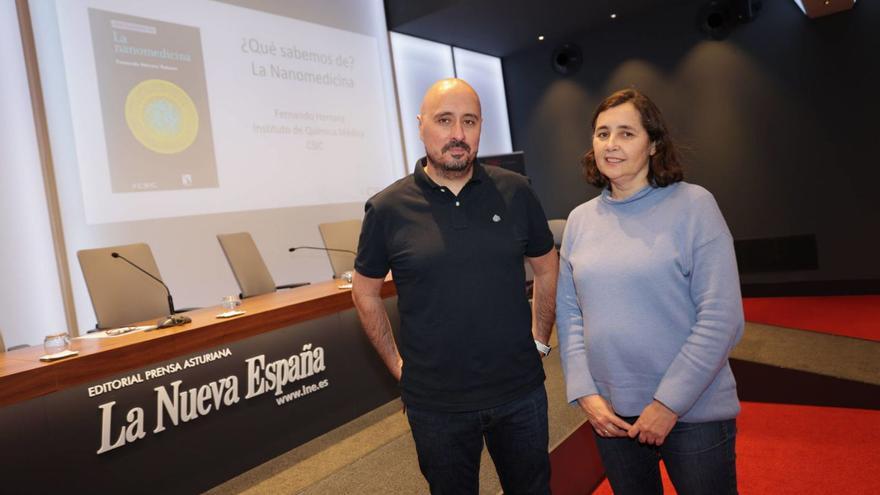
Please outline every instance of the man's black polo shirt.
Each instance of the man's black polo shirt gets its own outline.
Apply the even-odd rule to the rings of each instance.
[[[391,269],[397,289],[401,328],[398,344],[404,362],[401,382],[402,398],[408,406],[440,411],[469,411],[498,406],[532,390],[544,381],[543,368],[531,335],[531,312],[524,287],[524,256],[536,257],[547,253],[554,245],[544,212],[525,177],[502,169],[474,164],[473,177],[456,196],[427,177],[421,159],[414,174],[401,179],[367,201],[355,268],[361,275],[380,279]]]

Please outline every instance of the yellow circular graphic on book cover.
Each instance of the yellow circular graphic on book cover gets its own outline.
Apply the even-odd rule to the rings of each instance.
[[[199,122],[198,113],[190,96],[180,87],[169,81],[157,79],[150,79],[138,83],[128,94],[125,105],[125,116],[126,122],[134,137],[147,148],[157,153],[168,154],[178,153],[188,148],[194,141],[198,132]]]

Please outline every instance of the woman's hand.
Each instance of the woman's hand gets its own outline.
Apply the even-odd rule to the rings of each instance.
[[[663,444],[667,436],[675,424],[678,418],[677,414],[660,402],[655,399],[652,403],[645,407],[638,419],[628,433],[629,437],[634,438],[638,437],[639,442],[658,446]]]
[[[628,432],[633,426],[616,415],[606,400],[598,394],[578,398],[578,404],[585,413],[588,420],[598,435],[606,438],[617,437],[626,437]]]

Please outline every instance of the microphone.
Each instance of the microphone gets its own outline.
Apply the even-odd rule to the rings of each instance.
[[[170,291],[166,284],[160,279],[128,259],[117,252],[112,252],[111,255],[114,258],[122,259],[123,260],[135,268],[139,270],[163,286],[166,292],[170,314],[168,315],[174,315],[175,313],[172,296]]]
[[[289,252],[293,252],[299,249],[308,249],[326,251],[339,252],[348,253],[355,256],[358,254],[354,251],[345,249],[329,248],[324,247],[304,246],[297,246],[289,248]]]

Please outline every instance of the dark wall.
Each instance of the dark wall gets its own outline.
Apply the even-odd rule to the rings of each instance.
[[[503,60],[514,147],[525,151],[528,172],[550,218],[566,217],[571,209],[599,193],[582,181],[578,159],[590,145],[592,111],[603,97],[619,88],[633,86],[648,94],[662,109],[675,137],[685,146],[686,180],[703,186],[713,192],[736,239],[750,239],[815,233],[818,247],[819,269],[742,276],[745,283],[827,280],[880,279],[880,209],[874,199],[880,177],[880,122],[880,28],[880,2],[860,1],[853,10],[814,20],[804,16],[790,0],[765,0],[756,20],[736,26],[724,41],[710,40],[697,29],[697,14],[706,0],[683,2],[638,18],[621,20],[603,29],[570,38],[584,53],[584,64],[578,73],[564,78],[551,68],[551,53],[560,43],[551,43],[513,54]]]

